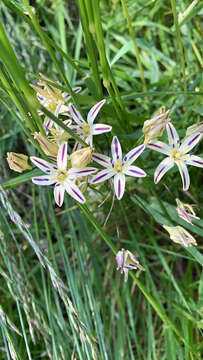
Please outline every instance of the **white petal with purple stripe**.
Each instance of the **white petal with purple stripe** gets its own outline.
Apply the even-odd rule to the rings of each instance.
[[[125,175],[121,173],[122,174],[116,174],[114,177],[114,187],[116,195],[119,201],[122,198],[125,190]]]
[[[126,171],[125,169],[123,173],[126,175],[136,177],[145,177],[147,174],[140,168],[136,166],[135,166],[132,165],[128,167]]]
[[[80,177],[87,176],[92,174],[96,172],[97,170],[98,172],[98,169],[93,167],[89,167],[81,169],[75,168],[71,168],[68,172],[69,175],[71,176],[71,175],[75,177],[75,176]]]
[[[92,157],[92,161],[93,160],[104,167],[108,167],[111,166],[110,158],[107,156],[102,154],[96,153],[94,153]]]
[[[62,170],[66,170],[67,168],[67,144],[68,143],[64,142],[60,145],[57,156],[57,165],[58,169]]]
[[[132,164],[139,156],[144,150],[145,149],[145,145],[143,144],[141,145],[136,147],[126,154],[124,158],[124,161],[126,161],[126,165],[128,166]]]
[[[112,156],[114,161],[118,160],[119,158],[122,162],[122,151],[120,143],[117,137],[115,136],[114,136],[112,141],[111,148]]]
[[[199,141],[201,137],[201,133],[197,133],[192,135],[188,137],[187,137],[181,145],[179,149],[179,151],[184,151],[184,154],[188,153]]]
[[[179,136],[174,126],[169,122],[166,126],[168,136],[169,144],[170,145],[175,146],[175,145],[180,143]]]
[[[108,125],[102,124],[96,124],[92,126],[92,135],[98,135],[103,133],[110,132],[112,129],[112,127]]]
[[[85,122],[81,115],[74,106],[75,105],[71,104],[69,106],[69,110],[71,114],[71,115],[76,123],[79,124],[83,123]]]
[[[186,191],[187,191],[190,185],[190,179],[187,167],[185,163],[181,161],[176,161],[176,163],[179,169],[179,171],[181,175],[183,186],[183,190]]]
[[[91,125],[93,124],[94,120],[96,117],[99,111],[106,101],[105,99],[99,102],[91,108],[91,109],[88,114],[87,118],[87,122]]]
[[[102,170],[96,175],[92,178],[91,183],[92,184],[96,184],[104,181],[109,179],[110,178],[115,175],[115,171],[114,173],[111,169],[106,169]]]
[[[34,177],[32,178],[32,182],[37,185],[43,186],[50,185],[54,184],[56,181],[56,179],[54,180],[53,181],[53,177],[49,176],[44,175],[46,176],[42,176]]]
[[[155,172],[154,176],[154,180],[155,184],[159,182],[166,172],[171,169],[174,165],[174,162],[171,161],[169,157],[168,157],[164,159],[158,166]]]
[[[48,162],[40,158],[36,157],[30,157],[30,159],[34,165],[41,169],[43,172],[47,173],[47,174],[52,172],[53,170],[57,170],[57,166],[55,166],[55,165]]]
[[[64,192],[65,190],[64,185],[56,184],[54,188],[54,196],[56,204],[60,207],[62,206],[64,199]]]
[[[199,157],[194,155],[190,155],[186,161],[187,166],[188,165],[192,165],[194,166],[203,168],[203,159]]]
[[[67,193],[77,201],[81,203],[85,203],[86,200],[82,193],[79,189],[72,181],[68,180],[68,182],[67,180],[65,184],[64,182],[64,186]]]
[[[148,141],[147,147],[149,147],[151,149],[164,154],[169,155],[169,153],[171,149],[172,148],[168,145],[160,141],[150,141],[149,143]]]

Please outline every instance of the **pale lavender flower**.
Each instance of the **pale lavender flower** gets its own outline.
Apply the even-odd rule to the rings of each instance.
[[[69,110],[72,117],[77,125],[73,126],[72,125],[72,130],[82,139],[90,146],[92,147],[93,143],[93,135],[97,135],[111,131],[112,127],[108,125],[104,124],[93,124],[96,117],[99,111],[104,104],[105,104],[106,100],[102,100],[92,107],[87,116],[87,122],[85,121],[81,115],[74,106],[73,104],[69,104]]]
[[[190,183],[190,179],[187,167],[187,165],[192,165],[198,167],[203,167],[203,160],[199,157],[192,154],[192,153],[188,154],[189,151],[197,144],[201,137],[201,133],[197,133],[188,137],[180,144],[179,137],[174,127],[171,123],[167,123],[166,127],[168,135],[169,145],[159,141],[152,141],[148,142],[147,146],[152,149],[168,156],[162,161],[157,168],[154,175],[154,182],[158,183],[167,171],[171,169],[175,164],[177,165],[182,178],[183,188],[184,191],[188,190]]]
[[[168,231],[171,239],[173,242],[178,243],[186,247],[189,247],[193,245],[197,246],[197,243],[194,237],[186,230],[183,227],[179,226],[171,227],[164,225],[163,224],[164,229]]]
[[[121,275],[124,271],[124,281],[126,282],[128,278],[128,271],[130,270],[134,270],[139,269],[143,271],[145,271],[145,270],[140,264],[136,256],[137,255],[132,254],[129,250],[122,249],[117,253],[116,258],[117,266],[117,270],[121,269]]]
[[[63,203],[64,199],[64,193],[65,191],[76,200],[81,203],[84,203],[86,200],[82,193],[79,189],[74,182],[76,178],[80,178],[84,176],[88,176],[98,170],[95,168],[88,167],[81,169],[75,168],[67,169],[67,143],[65,142],[59,146],[59,150],[57,156],[57,165],[55,165],[37,157],[30,157],[31,161],[47,175],[35,177],[32,178],[33,183],[44,186],[49,185],[55,184],[54,191],[54,196],[56,204],[60,207]]]
[[[193,207],[196,205],[191,205],[182,203],[179,199],[176,199],[177,204],[177,208],[176,209],[178,213],[179,217],[180,217],[184,220],[192,225],[193,225],[192,220],[193,219],[199,220],[200,218],[196,216],[195,211],[194,213]]]
[[[131,165],[144,150],[146,146],[143,144],[133,149],[125,155],[122,160],[122,151],[120,143],[117,137],[115,136],[112,141],[111,149],[112,153],[112,158],[109,158],[108,156],[97,153],[93,154],[92,159],[96,162],[100,164],[106,168],[100,172],[92,178],[91,183],[96,184],[104,181],[114,177],[114,187],[117,198],[120,200],[123,196],[125,188],[125,175],[129,176],[138,177],[145,177],[146,173],[140,168],[136,166]]]

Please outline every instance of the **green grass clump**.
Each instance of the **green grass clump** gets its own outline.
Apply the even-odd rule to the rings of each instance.
[[[2,0],[0,6],[0,146],[1,163],[0,214],[0,283],[1,295],[0,318],[0,359],[102,359],[190,360],[201,359],[202,344],[203,275],[202,271],[203,257],[201,253],[203,232],[203,212],[201,207],[203,196],[201,169],[190,167],[191,186],[187,193],[182,191],[181,177],[174,168],[155,186],[153,179],[154,170],[164,156],[147,148],[137,163],[149,175],[141,181],[127,177],[125,196],[121,201],[115,200],[112,188],[105,183],[97,188],[90,187],[86,204],[81,205],[66,195],[62,209],[54,204],[53,189],[37,187],[31,181],[31,177],[40,175],[37,169],[19,175],[9,170],[6,160],[6,152],[22,153],[47,158],[33,136],[36,131],[44,132],[42,117],[38,113],[40,105],[30,83],[36,84],[43,74],[53,80],[53,86],[72,95],[71,101],[84,116],[99,101],[105,98],[107,101],[102,110],[102,122],[112,125],[112,133],[95,137],[94,147],[101,153],[110,154],[111,135],[119,137],[124,153],[144,142],[142,128],[145,121],[153,116],[162,105],[171,110],[171,119],[182,139],[188,127],[201,121],[203,113],[202,98],[202,68],[203,62],[201,53],[202,35],[201,25],[202,5],[194,1],[193,6],[186,0],[166,2],[162,1],[104,0],[52,1]],[[128,283],[116,269],[115,255],[122,247],[136,253],[146,272],[129,272]],[[199,246],[186,248],[172,242],[163,228],[163,224],[170,226],[180,225],[193,234]],[[199,209],[196,214],[201,218],[190,225],[179,217],[176,210],[176,197],[187,203],[195,203]],[[63,116],[57,118],[44,107],[44,113],[63,126]],[[79,85],[83,89],[76,95],[71,89]],[[197,152],[200,157],[203,153],[200,143]],[[164,132],[163,141],[167,138]]]

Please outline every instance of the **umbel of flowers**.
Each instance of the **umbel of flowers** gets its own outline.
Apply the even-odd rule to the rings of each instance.
[[[190,180],[187,165],[192,165],[198,167],[203,167],[203,159],[190,152],[202,138],[202,124],[188,128],[186,137],[181,144],[178,134],[169,117],[170,111],[162,107],[154,117],[144,123],[143,130],[145,138],[144,143],[135,147],[124,155],[118,137],[114,135],[111,145],[111,157],[95,152],[93,141],[95,135],[111,132],[112,128],[109,124],[95,123],[97,116],[106,102],[105,98],[96,104],[89,110],[86,121],[73,104],[65,104],[72,96],[59,90],[60,84],[55,82],[56,86],[46,83],[52,81],[43,75],[38,83],[39,87],[32,85],[41,104],[57,117],[62,114],[68,117],[62,122],[67,128],[67,132],[46,116],[44,120],[45,134],[35,132],[33,136],[50,161],[34,156],[30,158],[33,165],[37,167],[42,171],[42,175],[36,176],[32,178],[33,183],[40,186],[50,186],[54,188],[54,198],[57,205],[61,208],[66,193],[80,203],[84,203],[86,199],[84,193],[90,183],[93,187],[108,180],[113,181],[115,194],[118,200],[121,200],[124,194],[126,177],[141,178],[147,176],[146,172],[134,164],[135,160],[148,148],[162,153],[168,156],[158,165],[154,175],[154,181],[156,185],[167,172],[176,164],[181,175],[184,191],[189,190]],[[136,257],[127,250],[122,249],[117,255],[117,267],[124,271],[126,281],[128,270],[139,268],[143,270]],[[169,233],[172,240],[185,246],[197,245],[195,239],[181,226],[169,227],[162,224]],[[28,162],[28,157],[22,154],[8,153],[8,162],[11,169],[20,172],[31,168]],[[177,200],[177,210],[180,217],[191,224],[193,219],[199,219],[189,204],[184,204]],[[165,127],[168,135],[168,145],[156,139],[163,134]],[[70,129],[81,139],[81,143],[76,141],[74,145],[68,129]],[[87,166],[92,160],[101,168]],[[74,93],[80,92],[81,88],[73,88]],[[85,142],[87,146],[81,146]]]

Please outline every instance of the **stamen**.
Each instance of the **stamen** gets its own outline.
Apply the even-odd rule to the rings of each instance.
[[[127,160],[127,156],[125,156],[123,160],[126,161]]]

